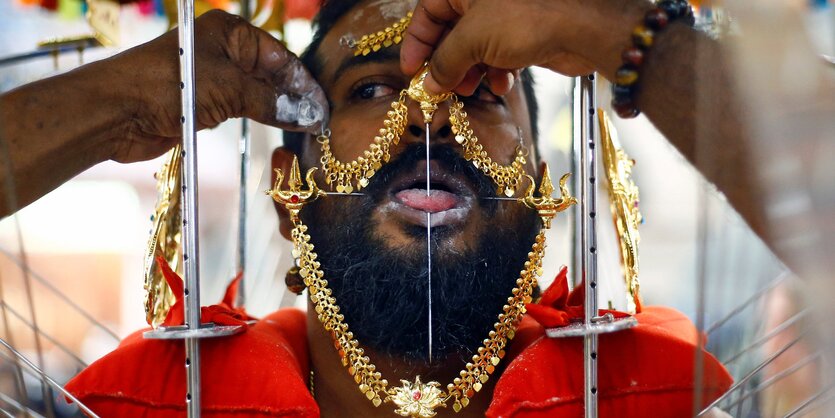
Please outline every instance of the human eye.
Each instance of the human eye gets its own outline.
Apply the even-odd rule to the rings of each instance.
[[[376,81],[370,81],[361,83],[351,90],[350,97],[354,100],[370,100],[390,96],[395,93],[395,89],[388,84]]]

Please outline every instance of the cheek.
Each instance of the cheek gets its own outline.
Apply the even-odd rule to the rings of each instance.
[[[383,126],[384,121],[388,104],[367,109],[362,106],[357,106],[334,113],[331,118],[330,127],[332,133],[330,142],[332,152],[337,159],[346,163],[354,160],[363,155],[364,151],[368,150],[375,137]]]

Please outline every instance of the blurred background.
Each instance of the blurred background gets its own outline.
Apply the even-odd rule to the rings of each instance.
[[[818,411],[828,398],[822,390],[828,385],[818,369],[823,354],[817,341],[808,337],[810,280],[798,280],[749,229],[725,201],[643,117],[627,121],[613,119],[622,148],[637,162],[632,174],[640,190],[640,208],[646,222],[641,226],[640,277],[644,304],[673,306],[686,314],[707,333],[709,347],[742,384],[719,405],[736,417],[827,415]],[[157,195],[155,175],[163,161],[157,160],[127,165],[109,162],[95,166],[16,214],[0,221],[0,337],[61,384],[87,365],[116,347],[120,338],[147,326],[143,306],[143,261]],[[275,211],[263,191],[269,188],[269,154],[281,141],[281,131],[251,122],[252,150],[247,190],[239,188],[241,120],[233,120],[198,134],[201,296],[203,305],[218,303],[238,267],[238,198],[243,191],[251,204],[246,216],[245,307],[253,316],[262,316],[284,306],[305,306],[305,299],[285,291],[284,276],[292,261],[287,243],[278,235]],[[112,55],[163,34],[172,24],[171,5],[165,0],[152,0],[125,4],[75,0],[0,0],[0,92]],[[767,70],[785,72],[785,77],[803,77],[807,65],[818,65],[831,77],[835,72],[819,56],[835,56],[835,13],[829,0],[758,1],[777,14],[760,13],[747,27],[734,7],[745,9],[751,1],[726,5],[698,4],[701,29],[721,38],[768,35],[792,39],[775,52],[740,42],[741,58],[774,57]],[[573,80],[536,68],[535,75],[540,106],[540,150],[555,176],[572,170],[573,117],[572,112]],[[0,407],[10,416],[47,411],[51,404],[57,417],[78,414],[35,375],[19,371],[19,361],[11,351],[0,349]],[[299,54],[312,36],[309,19],[316,10],[316,0],[278,1],[255,3],[255,20]],[[625,307],[622,272],[614,226],[601,221],[600,244],[601,306]],[[53,54],[38,44],[60,38],[92,35],[94,31],[85,15],[99,2],[112,44]],[[550,232],[543,287],[548,285],[561,265],[572,265],[572,213],[560,217]],[[215,7],[238,13],[241,5],[227,0],[198,1],[204,9]],[[598,84],[598,104],[605,108],[609,101],[607,85]],[[800,44],[807,56],[781,56],[778,51],[795,51]],[[1,61],[35,51],[48,51],[43,56]],[[758,122],[766,140],[771,120]],[[609,195],[602,187],[598,194],[604,208]],[[746,66],[740,65],[740,78],[751,79]],[[781,86],[769,85],[765,91],[779,92]],[[822,124],[817,131],[835,134]],[[763,146],[760,152],[778,152]],[[797,94],[798,88],[782,86]]]

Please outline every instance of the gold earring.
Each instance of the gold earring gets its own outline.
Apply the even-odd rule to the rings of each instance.
[[[387,117],[369,149],[363,151],[363,155],[352,161],[346,163],[338,160],[334,157],[329,143],[331,134],[330,130],[324,130],[317,139],[321,146],[322,156],[320,160],[325,176],[326,183],[340,193],[350,193],[358,191],[367,186],[370,178],[381,168],[382,164],[390,160],[390,147],[398,144],[407,124],[408,110],[405,102],[406,95],[404,90],[396,101],[391,104],[391,110],[387,112]]]

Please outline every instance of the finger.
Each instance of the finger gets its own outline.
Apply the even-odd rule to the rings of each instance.
[[[462,96],[471,96],[481,83],[485,73],[481,66],[476,66],[470,68],[462,81],[453,91]]]
[[[266,32],[252,26],[241,20],[235,20],[228,24],[233,25],[227,38],[228,57],[243,71],[239,89],[236,93],[243,105],[239,113],[233,116],[247,116],[259,122],[290,130],[318,131],[325,124],[328,112],[328,106],[325,93],[297,57],[286,49],[281,43]]]
[[[430,73],[426,78],[424,84],[427,91],[437,94],[453,90],[459,85],[472,67],[480,63],[480,57],[481,43],[486,41],[484,37],[474,31],[478,27],[473,25],[467,14],[450,30],[448,34],[437,47],[430,60]]]
[[[487,71],[486,76],[489,87],[492,92],[497,95],[502,96],[508,93],[512,88],[515,81],[515,76],[512,71],[490,67]]]
[[[410,23],[406,30],[401,48],[401,70],[408,75],[415,74],[431,55],[434,48],[438,43],[446,30],[460,15],[453,9],[448,0],[420,0],[415,9]]]

